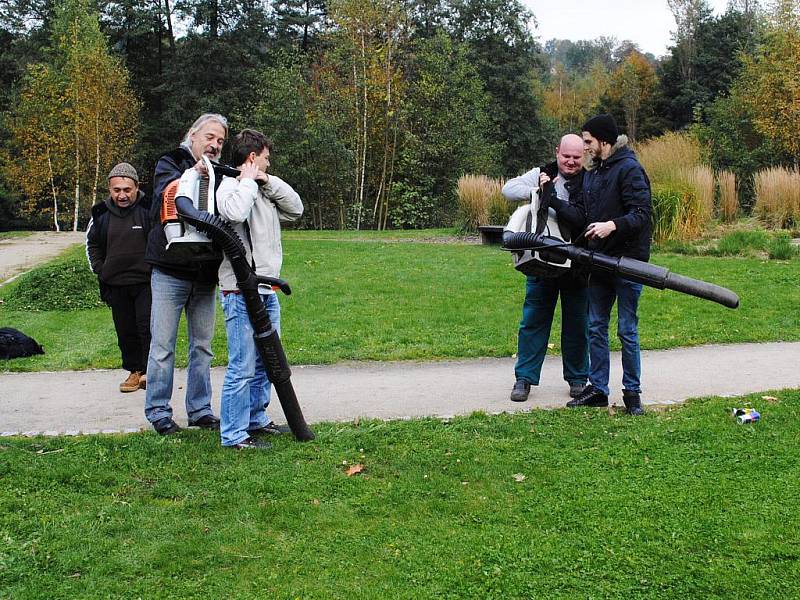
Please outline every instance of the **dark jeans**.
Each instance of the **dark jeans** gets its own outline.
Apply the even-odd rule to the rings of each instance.
[[[561,336],[562,363],[564,379],[571,384],[584,384],[587,379],[589,364],[587,322],[588,298],[586,286],[570,277],[549,278],[528,276],[526,286],[526,294],[518,337],[518,353],[515,368],[515,376],[533,385],[539,384],[541,370],[546,353],[555,309],[560,294],[562,311]]]
[[[151,337],[150,330],[151,291],[149,282],[140,284],[107,287],[108,298],[117,335],[118,343],[122,357],[122,366],[125,370],[132,371],[146,372]]]
[[[640,393],[641,363],[638,330],[638,305],[643,285],[619,277],[599,276],[591,275],[589,283],[589,328],[591,365],[589,382],[608,396],[609,388],[610,354],[608,333],[612,307],[616,302],[618,315],[617,326],[617,335],[621,342],[621,353],[623,372],[622,384],[624,390]]]

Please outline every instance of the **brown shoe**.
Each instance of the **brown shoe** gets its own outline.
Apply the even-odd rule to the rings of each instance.
[[[147,384],[146,377],[146,373],[142,373],[140,374],[139,385],[139,389],[146,390],[146,382]]]
[[[119,386],[120,391],[124,393],[137,391],[140,387],[140,373],[136,371],[131,372],[127,379],[123,382]]]

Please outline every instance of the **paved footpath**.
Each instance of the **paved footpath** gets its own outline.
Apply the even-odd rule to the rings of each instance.
[[[31,269],[38,264],[58,255],[66,249],[77,244],[84,243],[86,232],[45,232],[34,232],[28,235],[0,240],[0,285],[6,283],[20,274]]]
[[[540,387],[533,387],[528,403],[512,403],[507,398],[513,383],[513,358],[431,362],[353,363],[328,366],[294,366],[292,382],[308,422],[352,420],[356,418],[388,419],[431,416],[445,417],[480,411],[491,413],[562,407],[568,399],[567,386],[562,380],[560,356],[546,359]],[[121,394],[117,386],[127,373],[120,370],[21,373],[0,373],[0,435],[66,434],[137,431],[149,426],[143,415],[144,391]],[[800,343],[768,343],[764,344],[713,345],[664,351],[644,351],[642,356],[644,389],[643,400],[646,405],[670,405],[695,397],[715,395],[741,395],[785,388],[800,388]],[[173,403],[176,421],[185,426],[186,416],[182,401],[186,370],[178,370]],[[612,354],[612,403],[622,405],[620,388],[621,372],[619,353]],[[215,413],[225,368],[212,369]],[[269,414],[278,422],[285,421],[276,397]]]

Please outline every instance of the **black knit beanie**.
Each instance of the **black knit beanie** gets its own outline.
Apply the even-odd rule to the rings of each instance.
[[[582,127],[582,131],[589,132],[592,136],[600,141],[606,142],[612,145],[616,143],[618,135],[618,130],[617,125],[613,117],[609,114],[602,114],[589,119]]]

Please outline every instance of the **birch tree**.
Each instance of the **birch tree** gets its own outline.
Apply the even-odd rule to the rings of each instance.
[[[29,67],[18,104],[12,111],[12,145],[15,150],[17,165],[9,170],[10,179],[24,191],[29,204],[34,205],[45,195],[52,195],[54,224],[57,230],[60,205],[69,205],[73,230],[77,230],[96,198],[102,175],[116,162],[128,158],[134,142],[138,118],[139,103],[131,90],[127,72],[117,59],[109,55],[105,39],[100,31],[97,13],[90,11],[88,0],[66,0],[57,8],[51,31],[50,62]],[[32,183],[28,174],[44,171],[47,175]]]

